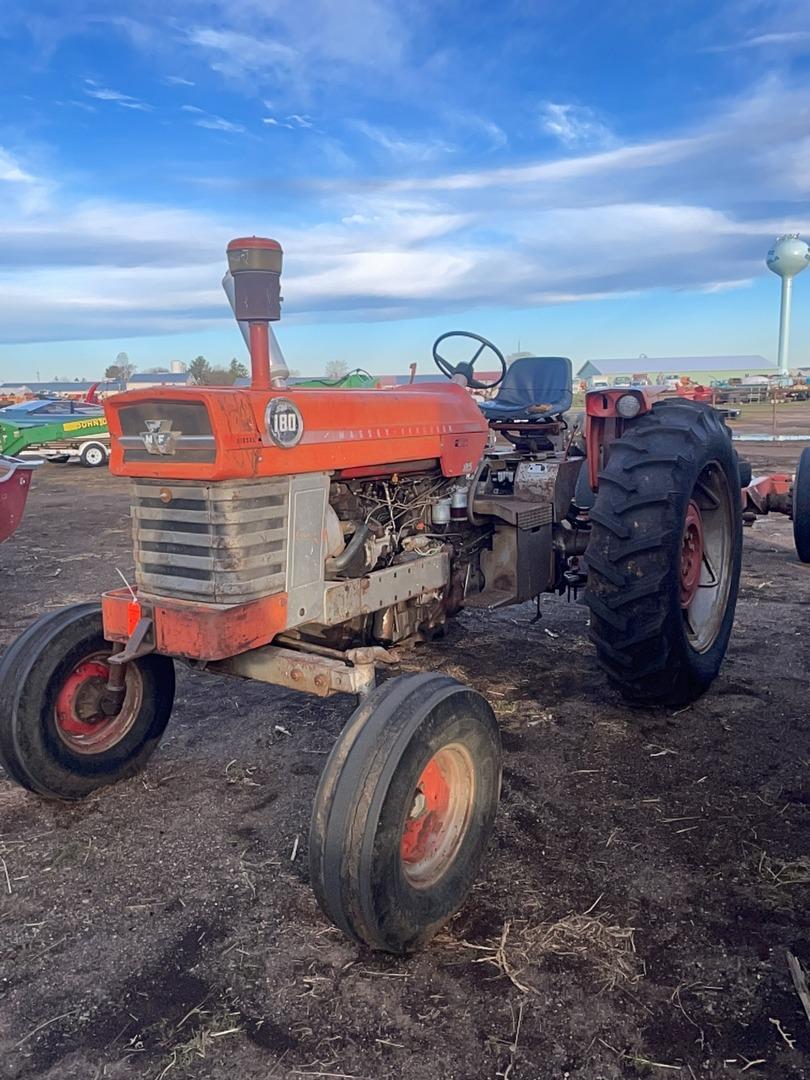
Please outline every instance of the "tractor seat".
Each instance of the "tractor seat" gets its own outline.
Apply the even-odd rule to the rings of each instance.
[[[481,410],[488,420],[516,420],[541,422],[545,419],[550,419],[568,410],[572,402],[572,371],[570,359],[563,357],[525,357],[515,360],[509,367],[494,399],[480,403]]]

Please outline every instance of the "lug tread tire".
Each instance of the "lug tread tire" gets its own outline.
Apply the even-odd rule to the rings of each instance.
[[[792,507],[794,542],[799,559],[804,563],[810,563],[810,448],[805,448],[800,456],[794,479],[792,499]]]
[[[136,660],[143,682],[143,700],[140,713],[129,732],[114,746],[99,754],[77,755],[59,741],[52,719],[55,696],[54,681],[67,659],[105,647],[100,604],[80,603],[46,614],[32,624],[5,652],[0,660],[0,764],[19,785],[46,797],[68,800],[82,799],[95,790],[140,772],[158,744],[171,714],[176,686],[172,659],[154,653]]]
[[[369,948],[398,954],[409,953],[423,946],[466,900],[479,870],[494,823],[500,791],[501,763],[500,738],[495,716],[485,698],[448,676],[421,673],[392,678],[373,691],[355,710],[333,748],[321,778],[313,809],[309,842],[310,882],[323,912],[348,936]],[[469,825],[457,855],[438,882],[426,889],[413,889],[401,873],[399,855],[402,821],[398,811],[410,797],[426,763],[453,731],[476,747],[476,794]],[[460,719],[447,718],[454,705],[469,711]]]
[[[685,637],[679,595],[680,546],[686,509],[697,477],[708,462],[717,461],[733,490],[739,487],[739,463],[723,419],[710,407],[694,402],[669,400],[654,404],[652,410],[631,423],[630,430],[614,443],[601,475],[596,502],[591,514],[592,530],[585,558],[589,570],[586,600],[591,612],[590,635],[601,667],[627,700],[638,705],[682,705],[703,693],[718,673],[731,631],[739,582],[742,539],[740,500],[731,499],[732,545],[728,602],[715,642],[703,653],[696,652]]]

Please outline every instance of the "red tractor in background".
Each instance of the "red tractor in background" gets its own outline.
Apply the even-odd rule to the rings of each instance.
[[[810,563],[810,447],[803,449],[793,478],[788,474],[770,474],[754,477],[749,474],[743,477],[745,484],[743,492],[743,524],[752,526],[758,518],[773,512],[786,514],[792,521],[795,547],[799,559],[804,563]]]
[[[107,400],[114,474],[131,478],[135,586],[42,616],[7,650],[0,663],[0,760],[12,779],[48,798],[75,799],[141,770],[157,746],[173,708],[175,663],[317,694],[354,693],[361,699],[330,754],[316,794],[309,845],[311,881],[324,912],[349,935],[372,948],[405,953],[423,944],[463,903],[475,880],[494,823],[501,777],[500,739],[493,712],[483,696],[446,675],[427,673],[392,676],[376,687],[375,668],[395,663],[400,649],[441,634],[447,620],[467,606],[496,608],[584,588],[598,660],[610,682],[635,706],[683,705],[705,691],[719,671],[731,633],[740,574],[742,506],[739,462],[723,419],[710,407],[676,398],[656,403],[645,389],[600,390],[588,394],[584,419],[572,419],[571,362],[563,357],[523,357],[508,367],[496,345],[476,335],[453,331],[436,340],[432,356],[448,382],[378,390],[289,389],[269,324],[280,317],[281,247],[255,236],[230,243],[225,287],[249,341],[253,377],[250,388],[149,388]],[[478,405],[467,388],[483,389],[474,367],[486,350],[499,362],[498,395]],[[450,338],[473,341],[471,359],[453,363],[445,355]]]

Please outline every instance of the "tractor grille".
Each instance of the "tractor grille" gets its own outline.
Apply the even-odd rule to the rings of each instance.
[[[234,605],[286,590],[286,580],[289,478],[283,477],[277,479],[206,483],[190,481],[134,481],[132,512],[137,585],[143,594]]]

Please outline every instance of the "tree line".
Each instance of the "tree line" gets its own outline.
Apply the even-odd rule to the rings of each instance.
[[[247,366],[235,358],[232,358],[228,367],[212,366],[204,356],[198,355],[187,367],[187,373],[200,385],[233,385],[237,380],[248,376]],[[105,369],[105,379],[127,382],[138,368],[130,361],[126,353],[119,353],[115,362]],[[154,367],[146,370],[144,374],[159,374],[168,373],[168,367]]]

